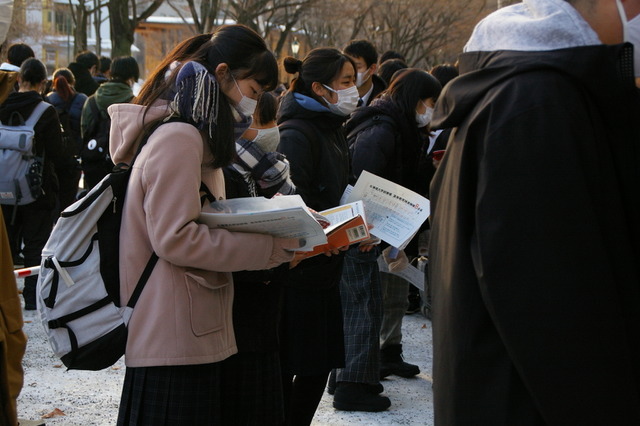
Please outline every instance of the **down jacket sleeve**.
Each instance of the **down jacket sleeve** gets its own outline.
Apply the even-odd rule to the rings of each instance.
[[[353,174],[356,178],[365,170],[376,175],[381,176],[387,175],[386,171],[395,154],[395,135],[391,126],[383,123],[384,124],[374,125],[365,129],[358,133],[355,141],[350,148],[352,169]]]

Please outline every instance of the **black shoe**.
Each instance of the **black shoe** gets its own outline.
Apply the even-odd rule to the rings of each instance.
[[[408,378],[413,377],[419,374],[420,370],[418,366],[404,362],[402,355],[402,345],[389,345],[381,350],[381,369],[380,367],[381,377],[387,377],[382,374],[390,375],[393,374],[401,377]]]
[[[370,385],[357,383],[340,382],[336,388],[334,397],[333,406],[335,409],[345,411],[355,411],[378,412],[386,410],[391,404],[389,398],[372,393]]]
[[[327,388],[327,393],[331,395],[335,395],[336,383],[336,379],[335,370],[333,370],[329,377]],[[379,383],[375,384],[365,384],[369,389],[372,394],[377,395],[384,392],[384,388],[382,384]]]
[[[382,394],[380,393],[384,392],[384,388],[382,384],[378,383],[374,385],[372,384],[367,384],[367,385],[372,393],[372,394],[377,395]]]
[[[380,380],[385,379],[385,378],[394,374],[392,370],[388,367],[387,366],[383,366],[381,362],[380,373]]]

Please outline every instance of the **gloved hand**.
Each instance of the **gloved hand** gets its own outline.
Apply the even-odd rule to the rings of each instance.
[[[287,238],[274,238],[273,241],[274,241],[271,255],[267,265],[267,269],[273,268],[283,263],[291,261],[294,257],[295,252],[292,250],[303,246],[305,242],[295,238],[285,239]]]
[[[408,266],[409,262],[404,250],[397,251],[397,255],[394,259],[390,257],[390,253],[392,250],[396,251],[398,250],[390,246],[382,251],[383,258],[387,264],[390,272],[398,272],[403,270]]]

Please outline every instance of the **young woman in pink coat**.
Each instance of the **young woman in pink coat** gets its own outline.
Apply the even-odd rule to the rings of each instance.
[[[125,361],[127,367],[118,421],[119,425],[172,425],[219,424],[223,387],[220,378],[220,361],[237,352],[231,317],[233,290],[231,271],[267,269],[293,259],[291,249],[299,246],[298,241],[278,239],[270,236],[211,229],[197,222],[201,209],[200,189],[203,182],[216,198],[225,198],[224,180],[221,168],[229,163],[235,153],[235,139],[249,126],[256,98],[264,91],[273,89],[277,83],[277,66],[273,55],[256,33],[244,26],[235,25],[220,28],[192,54],[178,62],[163,79],[151,78],[134,103],[114,105],[108,110],[112,118],[110,150],[115,163],[131,161],[142,135],[155,124],[172,116],[180,119],[163,124],[153,132],[135,162],[128,188],[120,237],[120,272],[122,300],[127,301],[153,251],[159,259],[131,316]]]

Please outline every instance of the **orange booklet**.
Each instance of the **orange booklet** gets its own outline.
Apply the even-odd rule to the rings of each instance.
[[[361,201],[350,205],[341,206],[321,212],[319,213],[330,218],[344,217],[345,214],[350,215],[356,214],[348,218],[328,227],[324,230],[327,237],[328,243],[316,246],[310,251],[304,252],[304,258],[312,257],[322,253],[332,248],[344,247],[370,238],[367,224],[364,217],[364,213]]]

